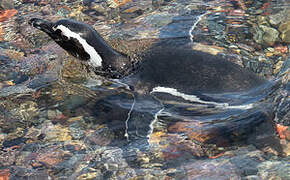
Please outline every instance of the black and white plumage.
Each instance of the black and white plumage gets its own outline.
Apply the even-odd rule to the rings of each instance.
[[[193,50],[173,47],[157,48],[145,54],[137,72],[132,71],[132,60],[127,56],[113,49],[106,42],[93,28],[86,24],[68,19],[60,20],[55,23],[40,19],[32,18],[29,23],[33,26],[45,32],[59,45],[68,52],[82,61],[87,62],[87,65],[94,68],[96,73],[111,78],[116,78],[132,87],[137,95],[136,101],[134,107],[143,106],[142,101],[137,101],[141,97],[150,96],[155,93],[166,93],[183,99],[187,101],[208,104],[227,108],[234,108],[226,103],[221,103],[202,100],[198,95],[204,93],[213,93],[236,92],[245,91],[257,87],[265,82],[265,81],[246,69],[244,69],[233,63],[216,56]],[[138,132],[139,135],[146,136],[152,131],[152,122],[156,117],[156,113],[160,112],[163,107],[153,103],[152,108],[153,115],[152,120],[142,121],[131,114],[129,121],[136,125],[131,128],[126,126],[126,131],[125,135],[132,134],[139,129],[144,129]]]
[[[125,55],[112,49],[100,35],[90,26],[86,24],[79,22],[73,20],[67,19],[60,20],[55,23],[49,22],[49,21],[36,18],[32,18],[29,22],[32,26],[45,32],[59,45],[69,53],[75,57],[86,63],[91,67],[99,74],[107,77],[114,78],[120,78],[128,74],[132,66],[130,59]]]

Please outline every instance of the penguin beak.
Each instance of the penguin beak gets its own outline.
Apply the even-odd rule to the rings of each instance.
[[[51,36],[52,35],[56,32],[52,29],[54,28],[52,28],[54,23],[53,23],[49,21],[37,18],[34,18],[30,19],[28,23],[32,26],[46,33]]]

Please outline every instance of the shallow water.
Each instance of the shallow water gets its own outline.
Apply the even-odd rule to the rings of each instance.
[[[131,178],[152,179],[289,179],[289,130],[283,133],[277,133],[277,126],[289,127],[289,96],[289,41],[286,36],[290,28],[289,3],[282,1],[219,0],[215,1],[189,0],[118,1],[67,1],[55,0],[51,5],[46,1],[16,1],[12,2],[0,1],[2,9],[15,9],[19,12],[11,17],[7,15],[0,18],[1,28],[5,31],[0,33],[0,100],[0,177],[10,177],[10,179],[127,179]],[[221,56],[241,66],[249,69],[269,81],[257,88],[244,92],[212,94],[208,93],[189,95],[176,92],[165,93],[160,90],[152,91],[148,97],[137,98],[126,84],[96,76],[83,68],[79,62],[67,54],[44,34],[29,26],[26,22],[33,17],[55,20],[63,18],[73,18],[91,24],[113,47],[132,56],[162,45],[189,48]],[[128,141],[126,135],[130,135],[130,127],[136,127],[136,134],[141,134],[146,129],[143,124],[150,124],[150,135]],[[132,123],[131,118],[139,119]]]

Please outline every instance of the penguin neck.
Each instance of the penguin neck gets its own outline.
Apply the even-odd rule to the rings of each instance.
[[[101,70],[104,74],[101,75],[106,76],[112,78],[121,78],[131,73],[133,68],[130,57],[122,53],[117,51],[110,46],[102,37],[97,34],[94,41],[92,41],[92,45],[101,58],[102,64]],[[94,71],[99,74],[100,72]]]
[[[120,57],[124,56],[125,55],[121,53],[112,48],[99,34],[96,34],[96,38],[95,36],[94,41],[91,42],[92,46],[94,47],[96,51],[101,57],[104,62],[110,63],[110,61],[112,61],[116,60]]]

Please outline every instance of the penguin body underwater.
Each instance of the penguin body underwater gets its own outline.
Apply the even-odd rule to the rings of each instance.
[[[89,25],[77,21],[66,19],[60,20],[55,23],[37,18],[33,18],[28,22],[34,27],[46,33],[59,45],[69,53],[80,60],[86,63],[89,67],[94,69],[95,73],[113,79],[117,79],[133,88],[137,95],[135,107],[140,107],[145,106],[138,97],[149,97],[153,99],[151,95],[155,93],[167,93],[189,101],[193,98],[198,99],[198,102],[206,102],[197,98],[196,95],[202,93],[214,93],[237,92],[246,91],[262,85],[265,81],[246,69],[244,69],[233,63],[216,56],[201,52],[188,49],[183,49],[175,47],[157,48],[144,56],[136,71],[134,61],[126,55],[115,50]],[[126,125],[126,136],[130,135],[132,137],[137,136],[135,132],[139,129],[138,136],[147,137],[152,131],[152,120],[144,121],[137,118],[134,118],[132,114],[128,121],[133,122],[131,127]],[[152,110],[152,114],[159,112],[162,108],[162,104],[155,103],[148,105]]]

